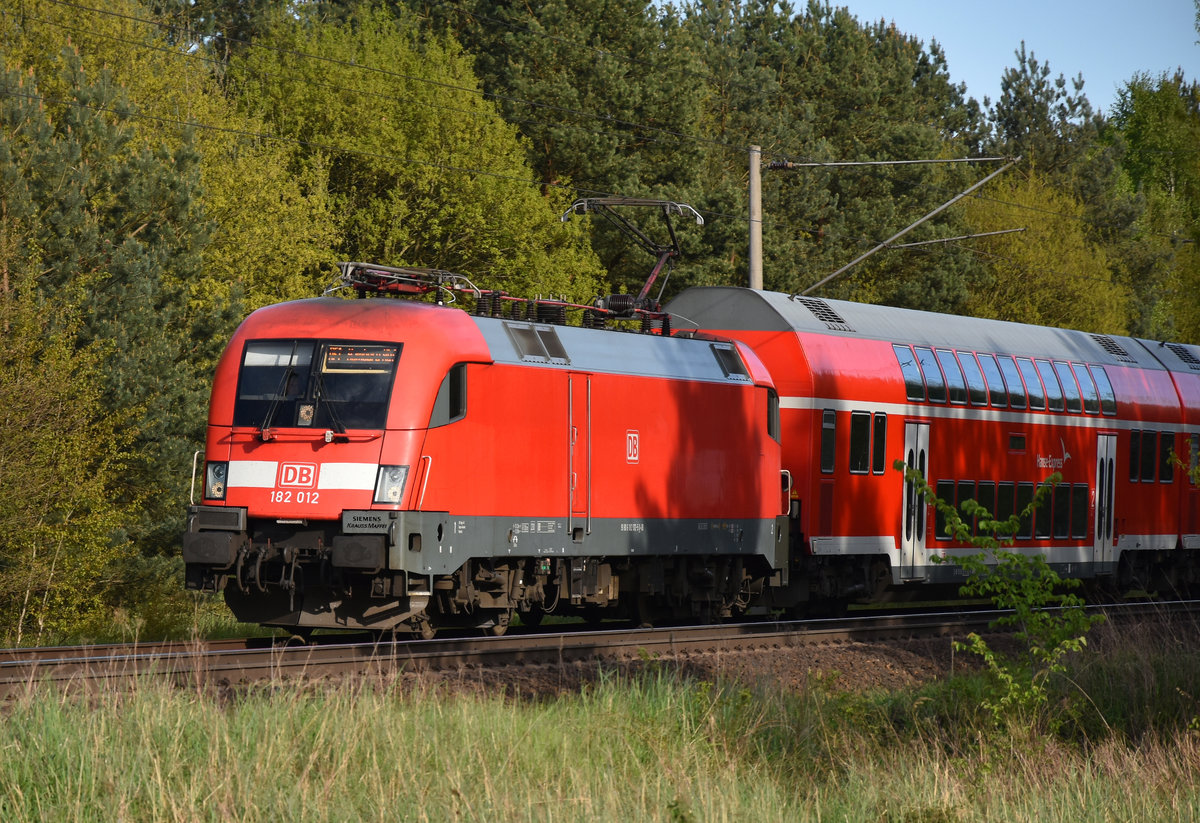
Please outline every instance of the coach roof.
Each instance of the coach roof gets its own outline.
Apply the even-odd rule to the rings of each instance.
[[[941,347],[1110,364],[1134,364],[1149,369],[1163,369],[1163,365],[1134,338],[1089,333],[1021,323],[969,317],[820,298],[791,297],[787,294],[730,287],[695,287],[686,290],[668,304],[674,325],[680,329],[697,328],[707,330],[812,333]]]

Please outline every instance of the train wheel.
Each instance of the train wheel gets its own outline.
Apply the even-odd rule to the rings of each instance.
[[[429,640],[435,637],[437,632],[437,628],[430,620],[422,618],[417,618],[409,623],[414,637],[425,640]]]
[[[493,636],[501,636],[506,633],[512,617],[512,610],[497,610],[493,615],[491,625],[486,628],[487,633]]]

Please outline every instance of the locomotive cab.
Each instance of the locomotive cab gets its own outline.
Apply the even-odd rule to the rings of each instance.
[[[487,348],[461,312],[425,304],[377,300],[368,303],[327,298],[275,305],[252,314],[235,335],[219,365],[213,391],[203,475],[203,502],[190,508],[183,550],[189,589],[224,591],[231,609],[242,621],[291,626],[359,626],[373,609],[404,613],[425,606],[412,592],[429,590],[428,575],[420,575],[415,585],[407,577],[404,553],[392,551],[406,533],[419,550],[422,524],[400,514],[418,504],[422,446],[427,429],[451,423],[462,404],[464,360],[487,361]],[[340,593],[307,605],[304,598],[318,591]]]

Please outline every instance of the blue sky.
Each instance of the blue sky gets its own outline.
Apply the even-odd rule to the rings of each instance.
[[[844,6],[863,23],[884,19],[895,23],[898,29],[926,43],[935,38],[945,51],[952,81],[966,83],[968,94],[981,102],[985,95],[996,101],[1003,69],[1016,64],[1014,53],[1022,42],[1041,61],[1049,64],[1052,78],[1064,74],[1069,80],[1082,72],[1085,93],[1094,108],[1107,112],[1116,99],[1116,91],[1137,72],[1170,73],[1181,66],[1188,81],[1200,80],[1200,37],[1195,28],[1195,0],[1008,0],[1002,3],[981,3],[976,0],[832,0],[833,6]]]

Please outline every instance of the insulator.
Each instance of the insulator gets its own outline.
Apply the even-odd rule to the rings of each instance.
[[[475,314],[481,316],[487,316],[492,313],[493,297],[490,293],[482,293],[477,301]]]
[[[613,294],[604,300],[605,305],[614,315],[622,317],[632,317],[636,303],[636,296],[628,294]]]
[[[663,337],[667,337],[671,336],[671,323],[669,314],[665,314],[662,319],[661,328],[661,334]]]
[[[649,315],[642,314],[641,319],[641,333],[648,333],[653,329],[652,320]]]
[[[565,325],[566,321],[566,307],[558,302],[537,303],[537,310],[538,320],[545,323],[561,325]]]

